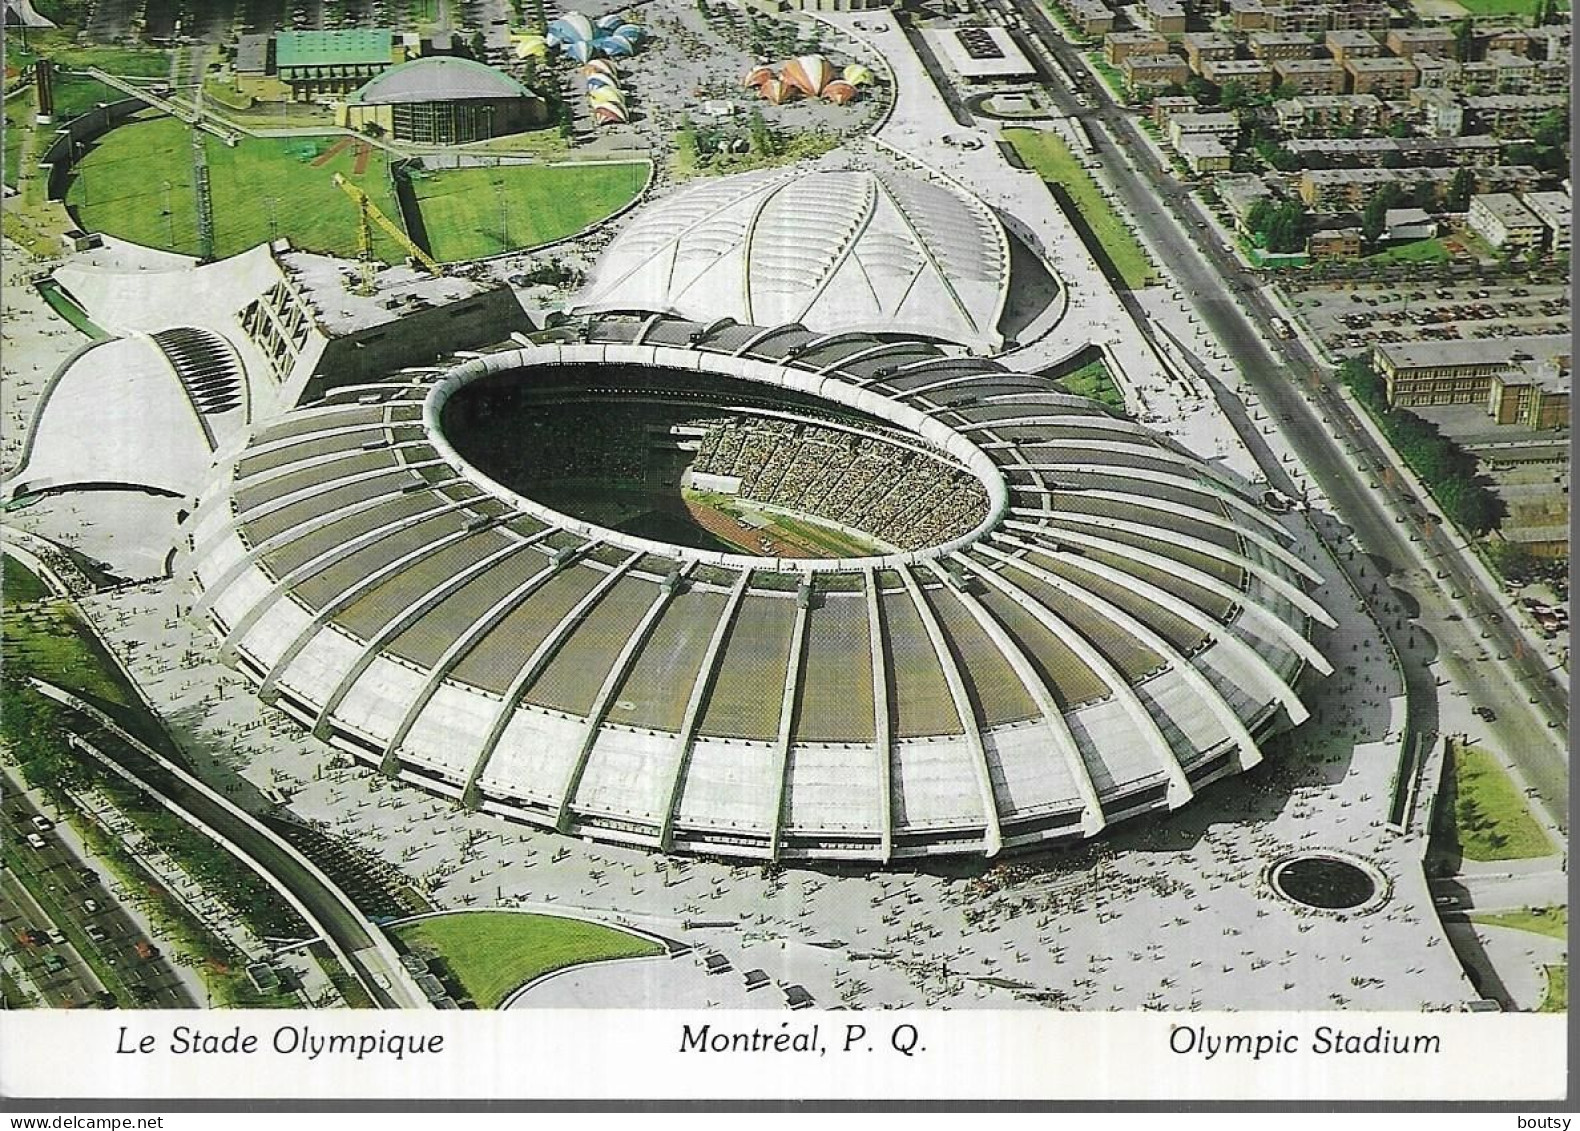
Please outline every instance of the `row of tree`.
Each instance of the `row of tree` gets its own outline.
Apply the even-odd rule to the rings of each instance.
[[[1340,377],[1369,412],[1407,466],[1420,478],[1446,515],[1457,525],[1472,535],[1485,534],[1503,518],[1504,504],[1477,476],[1477,458],[1441,433],[1437,427],[1413,413],[1388,405],[1385,381],[1365,356],[1347,359],[1340,368]]]

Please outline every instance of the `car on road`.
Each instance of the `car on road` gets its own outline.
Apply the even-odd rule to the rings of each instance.
[[[98,877],[97,873],[92,868],[86,867],[82,867],[77,870],[77,877],[79,881],[85,884],[93,883],[97,881]]]
[[[49,818],[36,814],[31,817],[31,822],[35,829],[40,832],[48,832],[55,826]]]
[[[43,961],[43,967],[46,973],[57,973],[65,970],[67,965],[65,958],[57,954],[53,954],[46,957]]]
[[[66,937],[62,931],[58,928],[49,928],[47,934],[50,942],[57,945],[61,945],[66,943]]]
[[[108,941],[108,937],[102,929],[96,925],[92,924],[88,924],[85,928],[85,932],[90,939],[95,942],[102,943]]]
[[[82,907],[85,912],[89,914],[97,914],[100,910],[100,906],[96,900],[90,898],[83,901]]]
[[[27,834],[26,841],[34,850],[46,847],[47,841],[39,834],[35,832]]]
[[[135,944],[134,948],[139,958],[150,960],[159,957],[160,953],[157,947],[146,941],[140,941]]]
[[[1485,706],[1478,706],[1473,709],[1473,713],[1487,722],[1495,721],[1497,717],[1496,713],[1492,708]]]

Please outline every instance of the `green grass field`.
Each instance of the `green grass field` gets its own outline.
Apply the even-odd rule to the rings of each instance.
[[[1536,13],[1539,7],[1539,0],[1455,0],[1467,13],[1480,19],[1493,19],[1516,18],[1522,25],[1527,24]],[[1569,7],[1566,3],[1560,3],[1560,8],[1566,12]]]
[[[1060,138],[1049,132],[1025,128],[1006,128],[1002,132],[1028,167],[1034,170],[1047,182],[1060,185],[1074,203],[1089,230],[1099,243],[1101,256],[1111,264],[1115,276],[1127,289],[1139,289],[1152,284],[1152,266],[1146,254],[1130,231],[1107,202],[1098,186]]]
[[[311,161],[333,143],[332,138],[243,139],[235,148],[204,133],[214,213],[215,256],[224,258],[267,241],[276,233],[303,250],[353,257],[357,254],[357,212],[354,203],[330,181],[333,174],[342,173],[369,193],[375,204],[393,218],[398,216],[383,151],[374,149],[362,176],[354,176],[353,147],[346,147],[323,166]],[[85,227],[150,246],[196,255],[198,244],[190,130],[180,122],[163,116],[140,119],[111,131],[81,158],[67,193],[67,204]],[[405,256],[397,244],[375,229],[374,253],[385,262],[397,263]]]
[[[1367,257],[1365,261],[1369,264],[1412,263],[1447,263],[1452,257],[1442,240],[1434,238],[1401,245]]]
[[[1531,908],[1516,912],[1498,913],[1474,913],[1469,918],[1474,922],[1486,925],[1505,927],[1529,931],[1561,940],[1567,940],[1567,907],[1552,907],[1548,908]]]
[[[1567,1011],[1567,965],[1544,965],[1548,983],[1546,993],[1538,1012],[1549,1013],[1561,1013]]]
[[[1504,770],[1490,753],[1477,747],[1455,745],[1452,750],[1455,783],[1454,828],[1459,849],[1467,859],[1479,861],[1492,861],[1534,858],[1552,854],[1554,848],[1547,835],[1532,817],[1524,800]]]
[[[409,947],[420,952],[438,952],[479,1008],[496,1009],[513,990],[550,971],[592,961],[663,954],[662,946],[617,929],[571,919],[514,912],[482,911],[459,913],[423,919],[393,928],[396,935]]]
[[[623,206],[640,193],[649,175],[646,163],[605,164],[530,165],[448,170],[413,180],[413,188],[433,256],[443,262],[457,262],[541,244],[569,236]]]
[[[1099,358],[1057,379],[1060,386],[1072,394],[1093,399],[1122,414],[1126,411],[1124,400],[1105,363]]]
[[[4,555],[0,560],[0,568],[4,569],[0,576],[0,598],[7,607],[27,604],[49,595],[50,589],[35,574],[10,555]]]
[[[19,179],[20,159],[24,137],[31,126],[36,105],[34,94],[30,90],[4,101],[3,175],[3,181],[6,186],[16,187]]]

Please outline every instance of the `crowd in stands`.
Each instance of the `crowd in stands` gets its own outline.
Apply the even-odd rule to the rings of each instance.
[[[987,501],[980,483],[969,473],[914,450],[871,437],[801,421],[756,417],[732,417],[710,422],[692,467],[696,471],[741,478],[741,497],[803,513],[869,533],[901,549],[918,549],[969,533],[983,513]]]
[[[968,472],[918,450],[865,431],[855,432],[801,416],[793,418],[651,403],[572,403],[536,404],[510,397],[508,406],[496,397],[484,414],[474,405],[452,417],[448,407],[446,425],[461,455],[508,487],[530,497],[535,486],[577,484],[629,489],[660,486],[649,482],[650,456],[659,441],[673,454],[677,442],[698,444],[692,471],[740,478],[739,497],[853,528],[903,550],[924,548],[968,533],[983,516],[987,498],[979,482]]]

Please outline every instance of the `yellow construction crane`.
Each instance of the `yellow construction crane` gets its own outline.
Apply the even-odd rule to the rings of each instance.
[[[442,266],[419,247],[373,203],[365,192],[338,173],[332,177],[333,182],[357,204],[359,212],[358,249],[362,273],[361,293],[370,294],[374,291],[374,266],[372,226],[374,221],[415,260],[436,277],[444,275]]]

